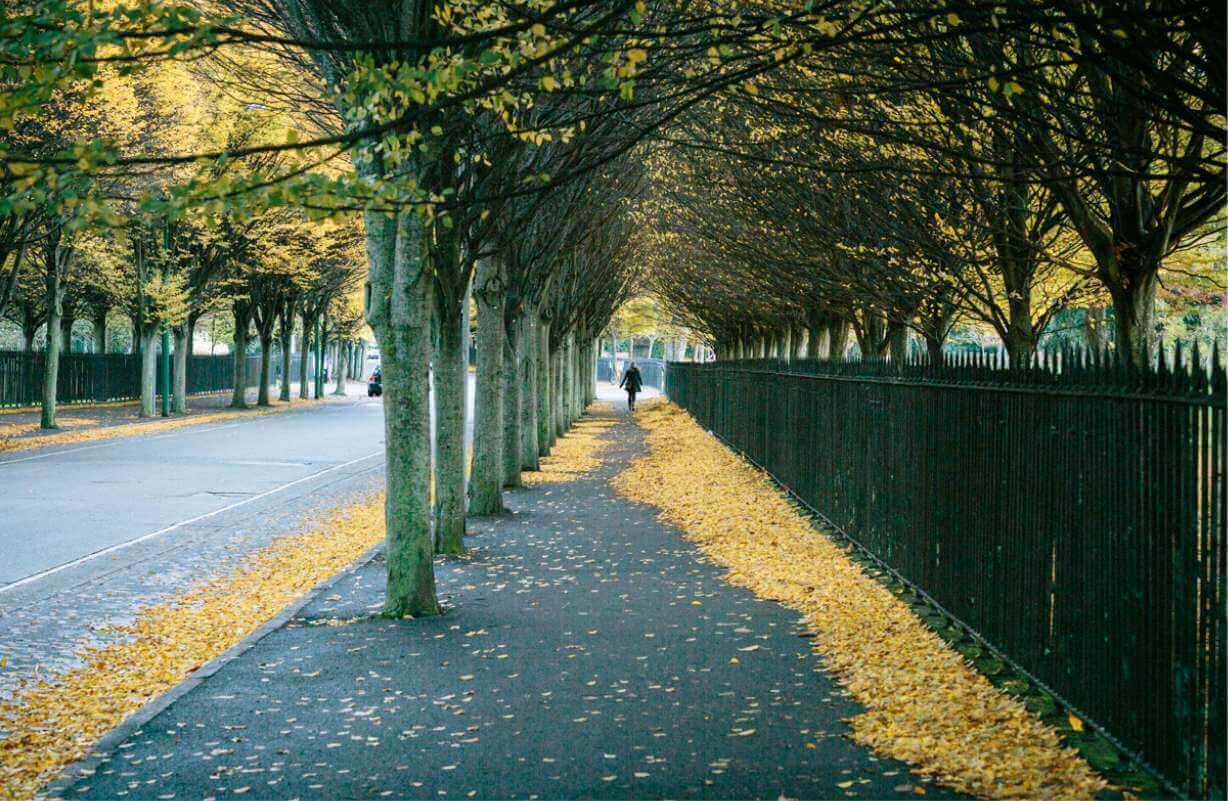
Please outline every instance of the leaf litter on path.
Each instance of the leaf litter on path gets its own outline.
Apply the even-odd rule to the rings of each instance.
[[[852,739],[882,755],[900,760],[956,790],[985,798],[1093,798],[1106,784],[1073,749],[1061,745],[1058,735],[1016,700],[995,687],[876,580],[861,570],[842,549],[797,511],[765,475],[723,445],[676,406],[662,403],[646,409],[634,419],[647,430],[648,451],[612,481],[623,496],[661,509],[661,519],[680,528],[710,558],[727,568],[729,582],[803,612],[813,630],[813,645],[825,658],[827,666],[866,711],[849,720]]]

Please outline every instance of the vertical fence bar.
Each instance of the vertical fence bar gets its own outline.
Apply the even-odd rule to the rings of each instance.
[[[874,362],[799,362],[788,365],[769,360],[668,365],[665,380],[668,396],[726,442],[769,471],[793,493],[1071,704],[1188,796],[1222,798],[1225,788],[1225,657],[1226,399],[1228,379],[1216,353],[1209,368],[1140,370],[1104,356],[1066,353],[1014,368],[984,360],[896,365]]]

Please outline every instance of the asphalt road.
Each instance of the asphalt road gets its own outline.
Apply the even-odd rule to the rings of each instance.
[[[179,429],[160,435],[131,437],[9,458],[0,462],[0,486],[4,495],[0,508],[0,539],[5,557],[0,564],[0,590],[19,582],[30,584],[49,573],[162,533],[240,504],[249,504],[320,476],[371,463],[382,455],[383,427],[381,402],[364,399],[213,425]]]
[[[109,639],[108,626],[128,622],[142,606],[176,596],[195,582],[230,567],[282,534],[295,532],[316,515],[383,487],[384,422],[382,400],[366,398],[365,385],[353,384],[350,399],[240,420],[23,453],[0,459],[0,681],[0,698],[12,690],[20,680],[75,666],[81,646]]]
[[[178,429],[164,434],[116,439],[0,458],[0,610],[6,594],[100,559],[112,569],[121,551],[233,510],[263,502],[276,503],[284,493],[309,489],[314,483],[354,474],[382,465],[384,438],[382,402],[361,394],[344,402],[211,425]]]

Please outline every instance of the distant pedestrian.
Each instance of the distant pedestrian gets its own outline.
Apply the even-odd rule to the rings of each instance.
[[[636,395],[641,391],[643,383],[641,374],[636,364],[632,361],[620,380],[619,386],[626,389],[628,396],[628,406],[630,411],[634,412]]]

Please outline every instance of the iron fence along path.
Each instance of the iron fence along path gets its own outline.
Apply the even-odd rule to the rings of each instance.
[[[982,358],[942,363],[759,362],[671,363],[667,372],[667,395],[706,427],[761,466],[826,520],[931,598],[1189,796],[1221,799],[1225,793],[1225,391],[1228,385],[1217,353],[1209,370],[1135,369],[1100,356],[1051,357],[1026,369],[1005,369]]]
[[[135,399],[140,397],[140,356],[135,354],[99,354],[61,353],[57,381],[57,402],[62,403],[97,403]],[[37,405],[41,402],[44,356],[42,352],[0,352],[0,407],[20,407]],[[228,355],[215,356],[189,356],[187,364],[187,394],[199,394],[232,389],[234,358]],[[248,387],[259,385],[260,358],[248,356],[247,361]],[[157,387],[161,386],[161,359],[157,359]]]

